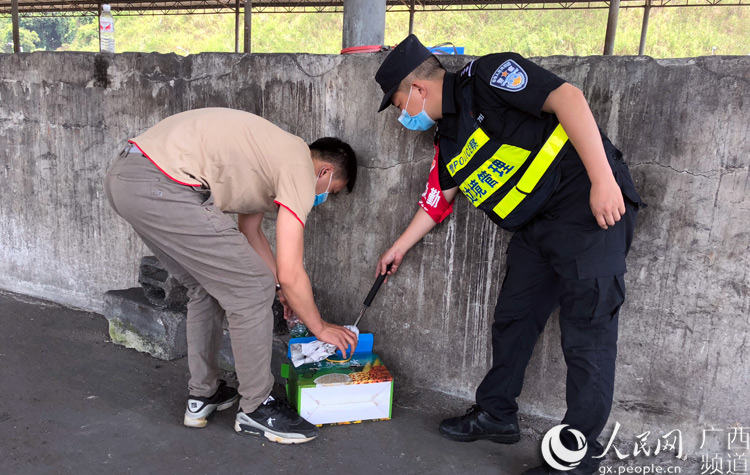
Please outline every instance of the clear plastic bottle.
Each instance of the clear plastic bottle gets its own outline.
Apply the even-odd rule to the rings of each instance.
[[[309,336],[309,332],[307,327],[302,322],[296,314],[293,314],[292,317],[286,320],[287,326],[290,332],[290,338],[297,338]]]
[[[111,8],[109,4],[104,4],[102,7],[102,11],[99,18],[100,38],[100,51],[107,53],[115,53],[115,44],[114,21],[113,17],[111,13]]]

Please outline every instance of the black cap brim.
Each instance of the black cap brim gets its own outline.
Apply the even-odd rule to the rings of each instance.
[[[392,96],[398,89],[401,82],[424,61],[433,55],[426,47],[423,46],[416,36],[412,34],[405,39],[392,50],[385,59],[376,73],[375,78],[376,82],[380,85],[384,95],[379,108],[378,113],[387,108],[392,102]]]
[[[385,93],[380,105],[378,112],[380,112],[392,105],[392,97],[394,93],[398,90],[400,84],[398,84],[392,88],[387,92]]]

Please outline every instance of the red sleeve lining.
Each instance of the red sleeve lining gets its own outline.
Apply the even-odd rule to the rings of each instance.
[[[143,155],[147,158],[166,176],[177,183],[182,185],[194,187],[198,187],[203,186],[200,184],[191,184],[185,183],[174,178],[168,174],[157,164],[142,150],[138,144],[131,140],[127,141],[135,146]]]
[[[297,214],[287,206],[280,202],[274,199],[274,203],[280,206],[282,206],[286,209],[293,214],[293,215],[300,223],[303,227],[304,228],[305,227],[305,223],[301,220]]]

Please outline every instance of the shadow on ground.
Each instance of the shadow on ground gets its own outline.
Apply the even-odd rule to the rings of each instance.
[[[442,418],[466,409],[465,402],[403,388],[396,393],[392,421],[323,427],[319,439],[301,446],[282,446],[258,438],[239,436],[233,432],[234,408],[217,414],[205,429],[188,429],[181,425],[187,389],[188,370],[185,358],[166,363],[129,349],[116,346],[108,341],[106,320],[101,316],[11,294],[0,293],[0,420],[0,445],[3,473],[12,474],[204,474],[250,474],[293,473],[330,474],[517,474],[539,461],[537,437],[527,431],[520,443],[506,447],[488,442],[458,443],[442,438],[435,429]]]

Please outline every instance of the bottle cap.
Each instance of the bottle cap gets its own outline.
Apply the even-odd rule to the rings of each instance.
[[[110,12],[111,10],[111,6],[109,4],[106,4],[102,5],[102,11],[106,12]]]

